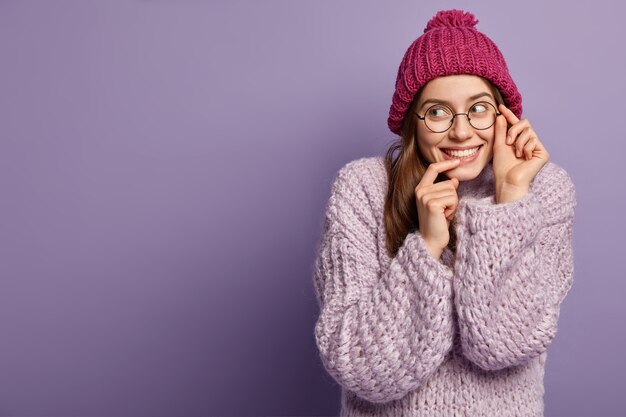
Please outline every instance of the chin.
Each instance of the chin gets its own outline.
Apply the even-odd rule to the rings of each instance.
[[[475,178],[482,172],[482,167],[479,171],[475,168],[463,167],[453,169],[449,171],[445,174],[451,179],[456,177],[460,182],[473,180]]]

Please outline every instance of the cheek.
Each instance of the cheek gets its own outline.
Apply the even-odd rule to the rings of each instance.
[[[494,141],[495,138],[493,132],[490,133],[492,134],[481,136],[481,137],[485,142],[485,147],[488,148],[489,152],[492,152]]]
[[[431,146],[424,142],[419,142],[418,141],[417,146],[419,153],[423,159],[429,163],[431,163],[435,162],[439,159],[435,154],[435,152]]]
[[[491,142],[485,144],[485,156],[486,160],[490,161],[493,157],[494,153],[493,148],[493,142]]]
[[[438,152],[436,148],[436,143],[431,142],[423,140],[418,142],[418,148],[420,152],[429,162],[433,162],[437,157]]]
[[[492,160],[493,154],[493,136],[486,132],[481,132],[476,135],[480,138],[481,142],[482,140],[483,145],[481,149],[481,154],[479,157],[480,160],[488,162]]]
[[[440,143],[441,139],[437,138],[432,135],[423,132],[419,132],[417,141],[419,149],[423,151],[431,151],[432,153],[432,148],[436,147]]]
[[[493,158],[493,148],[490,144],[489,148],[485,149],[485,159],[489,161]]]

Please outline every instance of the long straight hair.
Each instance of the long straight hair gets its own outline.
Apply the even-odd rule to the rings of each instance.
[[[386,233],[386,247],[390,256],[393,258],[409,233],[419,230],[419,221],[416,202],[415,189],[425,172],[429,164],[419,150],[416,139],[417,133],[417,119],[414,114],[423,90],[423,86],[415,95],[404,118],[399,138],[393,142],[387,151],[384,160],[388,178],[388,187],[384,209],[384,221]],[[454,231],[455,219],[450,222],[449,232],[450,236],[449,246],[454,252],[456,248],[456,237]],[[504,102],[500,91],[488,80],[483,78],[488,84],[494,95],[497,105]],[[435,183],[449,179],[443,174],[438,174]]]

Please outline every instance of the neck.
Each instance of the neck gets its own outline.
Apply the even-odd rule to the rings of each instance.
[[[494,179],[492,163],[491,160],[478,175],[478,176],[470,180],[460,182],[457,191],[458,196],[460,197],[468,195],[477,196],[486,196],[493,192],[494,188]]]

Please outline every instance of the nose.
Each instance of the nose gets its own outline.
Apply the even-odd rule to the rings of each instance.
[[[469,122],[468,117],[464,114],[458,114],[454,117],[453,124],[449,131],[449,135],[452,139],[461,140],[465,140],[470,138],[473,133],[473,129]]]

